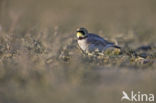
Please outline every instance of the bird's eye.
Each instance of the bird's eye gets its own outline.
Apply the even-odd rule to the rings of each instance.
[[[84,35],[85,35],[85,32],[83,31],[78,31],[81,33]]]

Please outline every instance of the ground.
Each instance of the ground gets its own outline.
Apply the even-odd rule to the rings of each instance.
[[[1,0],[0,3],[0,103],[69,103],[121,103],[122,92],[123,90],[129,93],[132,91],[150,94],[151,93],[156,94],[156,85],[155,81],[156,77],[156,46],[155,42],[156,38],[156,26],[155,19],[156,15],[155,12],[156,8],[155,6],[156,2],[153,0],[149,1],[143,0],[131,1],[119,0],[118,2],[114,1],[100,0],[92,2],[88,0],[73,1],[69,0],[66,2],[59,0],[54,0],[52,1],[48,0],[44,2],[40,0],[27,0],[23,1],[17,0],[12,1],[6,0]],[[122,47],[122,51],[105,52],[104,56],[94,55],[88,56],[80,50],[77,44],[75,32],[78,27],[86,27],[90,33],[91,32],[98,34],[108,40],[116,43]]]

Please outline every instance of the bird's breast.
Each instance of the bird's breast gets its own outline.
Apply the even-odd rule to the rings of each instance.
[[[86,50],[88,46],[87,41],[85,40],[78,40],[78,43],[80,47],[82,50]]]

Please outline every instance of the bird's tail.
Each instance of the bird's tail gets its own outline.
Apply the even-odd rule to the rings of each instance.
[[[115,45],[112,47],[118,48],[116,49],[121,49],[121,47],[120,46]]]

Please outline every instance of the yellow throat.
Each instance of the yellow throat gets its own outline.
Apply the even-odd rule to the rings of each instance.
[[[77,32],[77,34],[76,34],[78,38],[80,37],[84,37],[84,36],[81,32]]]

